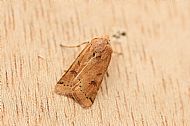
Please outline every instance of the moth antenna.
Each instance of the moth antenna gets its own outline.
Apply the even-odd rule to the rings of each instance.
[[[118,55],[123,55],[123,53],[121,52],[116,52],[114,51],[112,52]]]
[[[45,58],[39,55],[38,54],[38,59],[46,60],[45,59]]]
[[[90,43],[88,42],[84,42],[78,45],[72,45],[74,46],[70,45],[64,45],[60,44],[61,47],[71,48],[80,47],[82,45]]]

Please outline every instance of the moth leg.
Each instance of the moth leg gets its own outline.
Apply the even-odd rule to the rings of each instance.
[[[109,74],[107,70],[106,72],[106,76],[109,77]]]
[[[82,45],[90,43],[88,42],[83,42],[83,43],[76,45],[71,46],[73,45],[64,45],[60,44],[61,47],[71,48],[80,47]]]

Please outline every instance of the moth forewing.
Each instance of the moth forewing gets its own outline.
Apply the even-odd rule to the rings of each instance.
[[[70,95],[72,91],[73,85],[73,80],[78,73],[79,70],[77,69],[80,69],[82,65],[81,62],[84,56],[89,48],[90,44],[87,44],[86,46],[81,52],[69,68],[65,74],[64,72],[64,74],[57,83],[55,87],[55,93],[59,94],[60,95]]]
[[[111,46],[110,46],[108,37],[104,37],[100,38],[96,38],[91,41],[83,50],[80,54],[75,60],[71,66],[58,82],[55,87],[55,92],[58,94],[66,95],[71,97],[76,101],[83,107],[90,107],[93,103],[97,94],[97,92],[101,84],[104,75],[107,70],[109,63],[111,58],[112,50]]]

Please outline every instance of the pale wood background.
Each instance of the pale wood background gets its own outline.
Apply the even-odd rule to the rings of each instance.
[[[92,126],[124,125],[147,126],[186,126],[190,125],[190,0],[129,0],[81,1],[73,0],[69,1],[63,0],[0,0],[0,19],[1,75],[1,126],[15,125],[18,126],[24,125],[65,126],[71,125]],[[126,31],[127,35],[118,39],[111,38],[113,49],[117,52],[123,52],[122,57],[114,54],[108,70],[109,76],[105,76],[102,86],[92,107],[88,109],[83,109],[71,99],[57,95],[53,92],[55,84],[80,52],[83,47],[70,49],[59,47],[61,43],[67,45],[75,45],[80,43],[105,34],[111,35],[119,30]]]

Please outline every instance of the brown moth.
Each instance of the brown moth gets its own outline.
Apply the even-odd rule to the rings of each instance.
[[[93,104],[94,101],[101,84],[104,75],[107,70],[109,64],[111,59],[112,50],[111,46],[108,41],[110,41],[108,36],[104,36],[106,37],[96,38],[92,39],[91,42],[86,45],[86,46],[75,60],[68,70],[66,72],[57,83],[55,87],[55,92],[60,95],[64,95],[72,98],[77,102],[84,108],[89,107]]]

